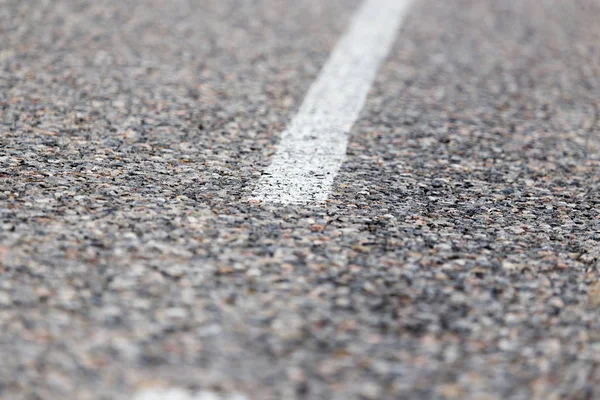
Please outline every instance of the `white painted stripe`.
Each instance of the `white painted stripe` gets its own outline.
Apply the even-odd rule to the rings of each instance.
[[[260,179],[252,200],[284,204],[324,202],[331,191],[331,187],[345,157],[349,131],[358,117],[379,67],[389,52],[401,22],[412,0],[365,0],[355,15],[349,29],[340,40],[315,82],[311,86],[297,114],[283,133],[272,162]]]
[[[224,394],[220,394],[210,391],[200,391],[195,393],[189,392],[180,388],[146,388],[134,393],[133,400],[249,400],[246,396],[238,393]]]

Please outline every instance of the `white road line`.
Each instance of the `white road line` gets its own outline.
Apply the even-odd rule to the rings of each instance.
[[[340,40],[316,80],[310,88],[297,114],[283,133],[272,162],[259,181],[252,200],[284,204],[324,202],[331,191],[331,187],[345,157],[349,131],[358,117],[379,67],[389,52],[411,0],[365,0],[355,15],[349,29]]]
[[[147,388],[134,393],[133,400],[249,400],[246,396],[238,393],[226,394],[219,394],[215,392],[207,391],[202,391],[194,393],[178,388]]]

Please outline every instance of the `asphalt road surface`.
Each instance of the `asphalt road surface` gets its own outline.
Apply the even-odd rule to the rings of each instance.
[[[95,399],[173,400],[584,399],[600,399],[600,0],[414,0],[397,19],[387,11],[360,23],[360,0],[0,0],[0,398],[12,400]],[[326,154],[313,165],[291,150],[289,140],[312,151],[294,127],[294,118],[303,118],[327,150],[333,134],[345,158],[336,164]],[[330,174],[311,183],[313,198],[272,196],[268,185],[295,188],[284,159],[305,169],[323,162]],[[316,130],[305,103],[317,103],[337,119],[319,120],[327,127],[343,119],[335,129]],[[365,58],[348,56],[346,36],[362,42]],[[395,24],[392,40],[376,32],[388,32],[384,21]],[[364,30],[366,36],[352,34],[354,26]],[[371,0],[371,4],[394,4],[389,0]]]

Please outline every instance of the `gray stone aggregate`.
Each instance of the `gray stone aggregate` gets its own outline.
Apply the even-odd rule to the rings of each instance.
[[[327,204],[284,206],[247,201],[273,153],[279,137],[359,4],[359,0],[169,0],[53,0],[0,1],[0,399],[131,399],[136,390],[173,387],[222,398],[275,399],[541,399],[595,399],[600,397],[600,192],[600,1],[495,0],[415,1],[352,133],[347,157]]]

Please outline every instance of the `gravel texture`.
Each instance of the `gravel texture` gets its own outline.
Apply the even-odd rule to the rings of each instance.
[[[259,205],[246,201],[274,151],[280,133],[294,113],[359,2],[355,0],[146,0],[0,0],[0,399],[130,399],[147,388],[200,394],[211,399],[447,399],[600,399],[600,39],[600,1],[541,0],[417,0],[353,130],[348,155],[329,202],[320,206]]]

